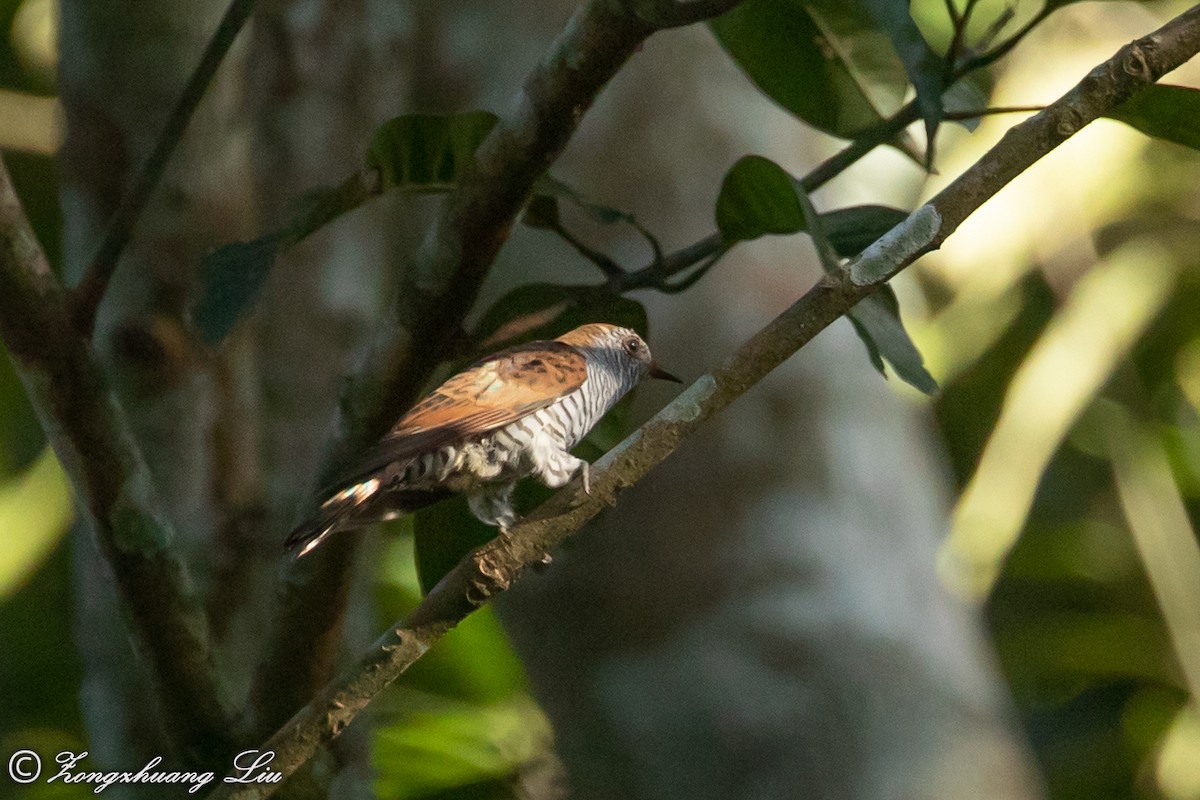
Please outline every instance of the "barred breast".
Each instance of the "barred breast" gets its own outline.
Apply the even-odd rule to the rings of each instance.
[[[455,491],[469,491],[483,483],[501,483],[518,480],[537,472],[554,476],[569,467],[558,462],[579,443],[622,394],[615,378],[602,372],[591,376],[577,389],[548,406],[476,439],[446,446],[415,459],[397,470],[397,484],[413,489],[437,486]]]

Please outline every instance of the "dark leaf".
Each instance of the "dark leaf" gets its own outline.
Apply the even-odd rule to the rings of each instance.
[[[275,234],[248,242],[236,242],[220,247],[203,260],[201,269],[202,295],[193,310],[193,321],[207,344],[215,344],[225,337],[244,313],[253,306],[274,263],[279,244]]]
[[[557,200],[552,196],[544,194],[535,194],[530,200],[525,209],[521,221],[528,226],[540,229],[557,230],[561,224]]]
[[[716,223],[726,245],[754,239],[766,234],[788,234],[797,232],[804,229],[804,216],[795,190],[792,176],[772,161],[760,156],[750,155],[740,159],[724,176],[716,204]]]
[[[903,380],[926,394],[933,394],[937,389],[937,384],[924,368],[923,359],[901,323],[899,304],[890,286],[886,285],[853,307],[847,315],[867,349],[871,362],[881,374],[885,374],[883,361],[890,363]],[[840,254],[830,240],[824,218],[817,215],[804,192],[797,187],[796,194],[803,209],[809,233],[813,240],[823,267],[827,273],[836,275],[841,272]],[[902,219],[904,214],[892,208],[876,216],[879,222],[893,222],[897,213]]]
[[[828,3],[818,11],[795,0],[747,0],[709,24],[720,44],[768,97],[818,130],[848,139],[877,124],[901,105],[908,82],[904,69],[884,34],[875,29],[870,16],[856,3]]]
[[[802,210],[806,229],[814,244],[820,262],[825,272],[832,275],[839,275],[842,271],[841,259],[836,249],[827,237],[822,221],[812,204],[807,194],[797,183],[794,187],[794,192]]]
[[[878,27],[888,35],[917,94],[917,103],[925,124],[927,140],[926,168],[932,167],[935,136],[943,115],[942,97],[944,64],[943,59],[934,52],[921,34],[911,16],[908,0],[858,0],[865,5],[867,11]],[[845,5],[844,0],[838,0],[837,5]]]
[[[474,152],[496,123],[496,116],[490,112],[476,111],[451,116],[407,115],[391,119],[376,129],[368,154],[368,165],[379,170],[384,189],[401,188],[450,188],[473,163]]]
[[[1171,85],[1151,85],[1109,114],[1110,118],[1124,122],[1145,134],[1194,149],[1200,150],[1200,89]]]
[[[896,208],[879,205],[862,205],[833,210],[820,215],[822,228],[838,254],[843,258],[851,258],[857,255],[881,236],[907,218],[907,212]]]
[[[944,93],[943,100],[945,112],[969,112],[987,108],[990,95],[990,74],[985,70],[978,70],[959,80]],[[967,130],[973,132],[981,122],[979,116],[954,120]]]
[[[716,223],[727,246],[768,234],[791,234],[806,230],[803,210],[798,195],[797,183],[791,175],[765,157],[751,155],[741,159],[726,173],[716,205]],[[820,215],[821,225],[838,255],[843,258],[853,257],[885,232],[906,218],[907,213],[899,209],[875,205],[864,205],[835,210]]]
[[[898,302],[890,286],[885,285],[852,308],[848,315],[867,348],[873,364],[883,374],[883,359],[888,362],[900,378],[922,392],[931,395],[938,391],[937,383],[925,368],[922,356],[910,338],[902,323]]]
[[[414,545],[416,565],[421,592],[425,594],[469,552],[494,538],[500,533],[497,528],[486,525],[478,520],[470,513],[465,496],[459,495],[417,511],[413,516]]]
[[[542,202],[554,202],[558,199],[565,199],[583,211],[594,220],[605,225],[624,222],[636,225],[636,221],[631,214],[596,202],[584,195],[573,187],[547,174],[540,177],[534,185],[535,199],[542,197]]]

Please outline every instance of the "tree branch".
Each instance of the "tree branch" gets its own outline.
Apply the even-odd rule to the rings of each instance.
[[[926,252],[936,249],[974,211],[1027,168],[1093,120],[1116,107],[1200,51],[1200,5],[1178,16],[1155,32],[1124,47],[1055,103],[1008,131],[1000,142],[938,195],[850,263],[842,276],[827,276],[745,344],[719,368],[701,378],[662,411],[591,468],[592,496],[569,490],[557,494],[507,537],[498,538],[465,558],[426,597],[410,615],[381,637],[359,660],[301,710],[262,747],[277,754],[271,767],[290,775],[322,746],[338,735],[361,710],[466,615],[517,580],[524,568],[535,563],[600,511],[621,490],[635,484],[707,419],[718,413],[852,307]],[[269,795],[275,787],[223,785],[213,798],[261,798]]]
[[[73,325],[85,336],[91,338],[98,308],[124,249],[140,216],[159,181],[192,116],[217,70],[253,9],[255,0],[232,0],[203,53],[200,61],[171,112],[153,150],[107,225],[102,240],[81,281],[70,296]]]
[[[799,180],[800,187],[807,193],[813,192],[840,174],[878,146],[891,140],[921,116],[916,102],[912,101],[901,108],[895,114],[863,132],[847,146],[814,168]],[[718,257],[726,247],[719,232],[714,232],[700,240],[663,257],[655,259],[644,267],[613,278],[609,283],[615,292],[622,293],[637,289],[652,288],[673,292],[677,288],[667,283],[668,279],[696,265]]]
[[[558,156],[605,85],[653,32],[725,11],[739,0],[589,0],[576,11],[541,63],[529,75],[510,112],[502,117],[476,151],[474,169],[448,194],[416,259],[402,275],[394,316],[397,326],[383,331],[343,399],[343,438],[328,459],[326,475],[335,474],[346,459],[374,442],[417,397],[431,373],[447,354],[446,343],[456,341],[487,273],[537,180]],[[260,706],[256,726],[265,734],[327,682],[338,644],[349,568],[353,562],[353,536],[333,540],[312,556],[289,565],[282,579],[280,623],[255,685]]]
[[[71,325],[63,291],[29,225],[5,167],[0,160],[0,334],[55,451],[69,475],[78,501],[89,510],[98,548],[110,564],[131,629],[157,676],[158,697],[166,717],[168,731],[189,763],[208,766],[224,763],[238,736],[238,723],[217,669],[204,614],[185,567],[172,547],[173,531],[161,512],[150,478],[120,410],[90,349]]]

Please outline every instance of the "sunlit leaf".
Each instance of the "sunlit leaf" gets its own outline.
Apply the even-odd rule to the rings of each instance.
[[[753,82],[778,104],[817,129],[844,138],[852,138],[900,107],[908,82],[904,69],[886,35],[877,30],[864,10],[856,4],[825,4],[818,12],[795,0],[747,0],[709,24],[717,39]]]
[[[505,800],[514,797],[511,787],[512,778],[528,765],[545,756],[551,736],[544,716],[526,699],[487,706],[445,702],[408,713],[394,723],[380,726],[373,736],[371,761],[376,776],[373,787],[376,795],[394,800],[414,800],[455,797]]]
[[[0,549],[0,598],[7,598],[42,563],[69,528],[74,518],[74,507],[66,477],[52,451],[47,447],[36,461],[20,476],[0,486],[0,530],[4,535],[4,547]]]
[[[1200,89],[1171,85],[1154,84],[1148,87],[1106,116],[1125,123],[1147,135],[1195,149],[1200,150]]]

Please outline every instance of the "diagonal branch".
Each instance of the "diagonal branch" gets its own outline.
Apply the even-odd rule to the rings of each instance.
[[[173,532],[161,511],[149,475],[92,351],[71,325],[63,291],[31,229],[5,168],[0,160],[0,334],[55,451],[69,475],[79,503],[89,511],[98,548],[110,564],[132,632],[153,668],[169,731],[187,762],[201,766],[224,762],[236,741],[238,723],[216,665],[205,616],[185,568],[172,546]]]
[[[580,528],[622,489],[634,485],[703,423],[732,402],[848,310],[926,252],[936,249],[968,216],[1022,172],[1090,122],[1114,108],[1200,51],[1200,9],[1199,5],[1173,19],[1157,31],[1122,48],[1055,103],[1010,130],[997,145],[932,200],[866,250],[840,277],[827,276],[744,345],[721,366],[702,378],[591,468],[592,497],[573,491],[560,492],[507,537],[498,538],[461,561],[406,618],[382,636],[360,659],[293,717],[262,748],[276,753],[272,768],[290,775],[322,746],[337,736],[366,705],[427,651],[442,635],[493,595],[508,588],[525,569]],[[268,796],[275,787],[226,785],[212,795],[221,798],[259,798]]]
[[[122,252],[129,240],[137,221],[159,181],[192,116],[217,70],[253,9],[255,0],[232,0],[203,53],[200,61],[171,112],[153,150],[107,225],[100,244],[79,284],[71,293],[71,309],[74,326],[85,336],[90,338],[95,322],[97,311]]]
[[[508,114],[503,115],[475,153],[474,169],[448,195],[420,252],[402,277],[393,317],[397,327],[383,331],[343,400],[344,435],[329,459],[328,472],[335,472],[346,457],[374,442],[414,400],[459,333],[488,271],[536,182],[563,150],[588,109],[610,79],[655,31],[719,14],[737,4],[738,0],[589,0],[576,11],[547,54],[528,77]],[[256,683],[257,727],[268,733],[324,684],[336,654],[354,539],[347,536],[288,568],[282,579],[280,623]]]

